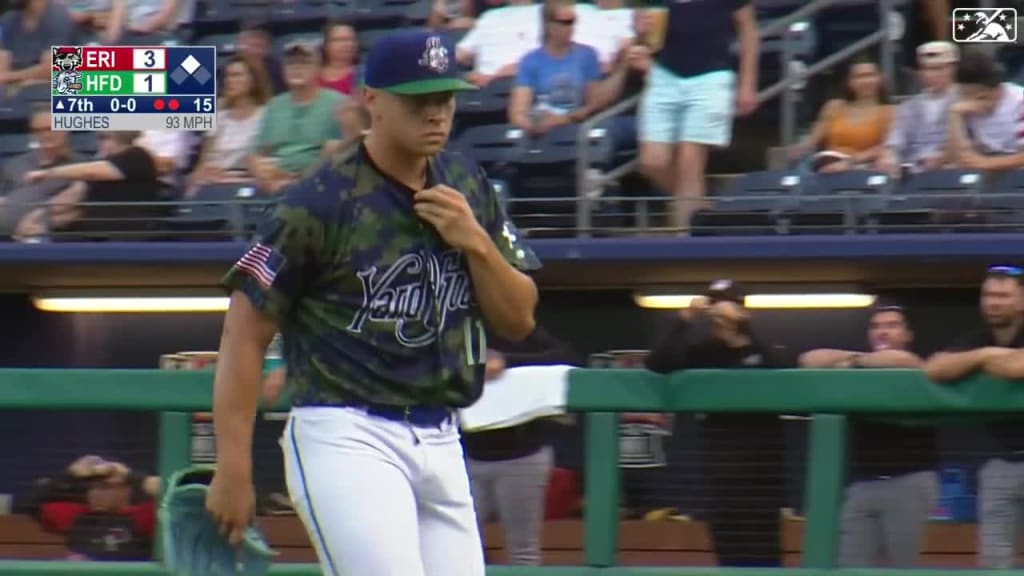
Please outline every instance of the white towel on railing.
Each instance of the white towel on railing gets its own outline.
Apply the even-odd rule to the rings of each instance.
[[[563,415],[566,411],[569,371],[574,367],[567,365],[548,366],[522,366],[508,369],[496,379],[486,382],[482,397],[471,406],[460,411],[461,429],[468,431],[479,431],[512,427],[539,418]]]

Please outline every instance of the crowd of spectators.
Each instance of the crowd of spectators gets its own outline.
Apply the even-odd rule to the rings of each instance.
[[[493,0],[450,2],[438,0],[432,6],[427,24],[460,37],[454,54],[470,81],[483,88],[502,81],[510,86],[506,122],[536,138],[558,127],[576,125],[627,96],[643,93],[637,122],[630,113],[615,118],[607,125],[616,150],[638,150],[638,168],[654,187],[676,198],[671,224],[684,235],[694,214],[704,206],[708,152],[731,145],[733,120],[757,109],[759,46],[757,15],[750,0],[682,2],[665,9],[633,9],[620,0],[577,3],[572,0]],[[154,132],[122,136],[152,155],[161,200],[201,197],[205,185],[250,182],[256,190],[269,197],[325,156],[363,135],[370,119],[360,102],[359,33],[350,23],[330,21],[317,39],[303,37],[276,47],[269,26],[256,21],[241,23],[232,55],[222,64],[217,128],[208,134]],[[849,169],[878,168],[895,176],[945,167],[1003,170],[1024,166],[1020,136],[1022,88],[1005,82],[996,62],[982,52],[964,52],[945,40],[921,44],[915,51],[921,90],[894,109],[877,62],[865,55],[850,61],[841,97],[828,101],[807,136],[792,148],[790,157],[815,171],[835,172]],[[0,102],[49,79],[50,45],[87,42],[145,44],[173,41],[174,34],[190,22],[197,9],[196,0],[18,0],[0,23]],[[31,151],[4,164],[4,195],[11,203],[98,200],[91,195],[64,195],[54,182],[87,173],[74,170],[53,175],[49,164],[80,159],[72,155],[53,156],[51,143],[63,138],[34,131]],[[39,230],[39,219],[5,225],[6,234],[26,240]],[[64,215],[44,221],[46,229],[62,229],[74,207],[64,207]],[[128,181],[147,180],[148,174],[108,174],[103,176]],[[26,209],[5,209],[1,221],[20,220]],[[32,123],[41,129],[44,111],[37,110]],[[734,66],[733,39],[738,47]]]

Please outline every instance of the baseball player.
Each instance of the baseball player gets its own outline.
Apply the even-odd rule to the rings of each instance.
[[[377,41],[365,61],[364,96],[372,126],[364,140],[325,162],[314,173],[286,189],[255,244],[226,275],[226,286],[232,291],[220,347],[213,402],[218,468],[209,488],[207,508],[233,543],[241,541],[253,515],[252,430],[258,402],[263,354],[276,329],[282,333],[287,386],[293,393],[293,407],[282,437],[288,490],[318,555],[324,574],[335,576],[484,576],[484,562],[454,410],[471,404],[481,395],[486,358],[485,327],[506,339],[521,340],[533,330],[537,288],[526,272],[540,265],[507,218],[483,172],[468,159],[443,151],[453,121],[455,92],[472,88],[459,78],[451,43],[433,32],[398,32]]]

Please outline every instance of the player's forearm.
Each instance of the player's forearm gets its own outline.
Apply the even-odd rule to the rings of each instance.
[[[251,470],[252,434],[260,395],[263,357],[275,330],[274,325],[253,307],[245,295],[235,292],[232,296],[222,335],[214,385],[213,413],[218,465],[231,468],[238,472],[248,474]]]
[[[528,337],[535,327],[534,311],[538,300],[537,288],[532,279],[509,264],[488,236],[484,234],[472,249],[465,251],[468,266],[474,286],[474,292],[486,321],[492,330],[502,337],[512,341],[520,341]]]

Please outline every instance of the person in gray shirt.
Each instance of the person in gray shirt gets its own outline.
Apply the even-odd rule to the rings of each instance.
[[[32,171],[80,161],[83,159],[69,149],[66,132],[56,132],[51,130],[51,114],[48,103],[35,109],[30,119],[32,138],[30,149],[26,153],[11,158],[0,166],[0,238],[10,239],[19,221],[35,207],[51,199],[71,185],[70,181],[57,179],[38,182],[27,182],[26,175]]]
[[[78,30],[68,10],[60,0],[14,0],[11,4],[12,10],[0,17],[0,87],[16,88],[23,85],[48,81],[50,76],[51,46],[74,45],[78,38]]]
[[[895,177],[900,173],[902,165],[909,165],[912,172],[933,170],[943,167],[948,161],[946,148],[950,107],[957,100],[957,90],[954,82],[959,53],[957,47],[950,42],[936,41],[923,44],[917,48],[917,59],[922,91],[900,104],[888,133],[877,167]]]

